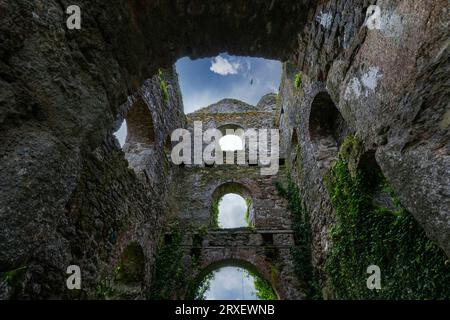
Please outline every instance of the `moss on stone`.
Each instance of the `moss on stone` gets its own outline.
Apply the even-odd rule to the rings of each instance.
[[[21,266],[21,267],[10,270],[3,273],[0,276],[3,282],[4,280],[10,287],[14,289],[18,287],[21,281],[22,281],[27,269],[27,266]]]
[[[167,103],[169,100],[170,94],[169,96],[168,86],[164,79],[163,71],[160,69],[159,68],[158,76],[160,87],[160,88],[162,91],[164,101]]]
[[[290,180],[285,188],[279,181],[275,185],[279,194],[288,200],[288,208],[292,214],[293,228],[296,245],[291,248],[291,253],[294,259],[294,269],[297,277],[306,288],[307,298],[312,299],[319,299],[321,298],[316,274],[312,265],[311,244],[311,231],[309,214],[301,200],[298,187],[294,182]]]
[[[185,253],[181,245],[184,237],[184,232],[180,226],[180,222],[176,221],[171,224],[170,232],[171,236],[171,241],[167,243],[162,242],[158,247],[152,275],[152,282],[150,288],[147,293],[147,298],[155,300],[183,299],[187,289],[193,287],[195,280],[193,277],[193,270],[197,269],[201,262],[200,248],[193,248],[198,249],[191,257],[189,264],[187,266],[184,262]]]
[[[327,183],[333,205],[336,211],[336,223],[330,231],[332,244],[325,266],[325,270],[329,276],[334,298],[341,299],[448,299],[450,295],[450,269],[446,264],[447,258],[443,251],[429,239],[410,213],[403,208],[384,178],[378,168],[360,167],[352,174],[351,161],[354,156],[354,140],[350,137],[342,147],[338,161],[331,170]],[[371,265],[378,265],[381,270],[381,290],[369,290],[366,283],[368,276],[366,268]],[[374,203],[374,196],[379,190],[391,193],[395,208],[385,208]]]
[[[296,89],[300,89],[302,84],[302,74],[303,73],[299,72],[295,75],[294,84],[294,85]]]

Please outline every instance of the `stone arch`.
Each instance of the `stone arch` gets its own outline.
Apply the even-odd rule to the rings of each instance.
[[[321,169],[329,169],[333,161],[337,159],[339,148],[345,137],[349,131],[348,125],[335,105],[327,91],[321,91],[314,98],[311,105],[308,126],[308,132],[313,148],[314,157],[319,164]]]
[[[155,144],[155,140],[156,138],[155,134],[154,123],[152,115],[143,97],[139,96],[132,105],[126,116],[127,130],[127,134],[126,143],[132,145],[136,144],[147,147]]]
[[[376,159],[375,153],[376,154],[375,150],[368,150],[359,157],[357,165],[357,170],[359,174],[363,175],[364,185],[368,190],[373,197],[373,203],[378,206],[388,209],[396,209],[396,205],[394,200],[391,194],[383,187],[386,183],[385,177]]]
[[[242,125],[234,123],[228,123],[226,124],[222,124],[216,128],[223,134],[221,135],[225,136],[226,134],[227,129],[232,130],[236,130],[243,129],[241,130],[245,131],[245,129]]]
[[[245,269],[253,273],[262,279],[269,283],[272,289],[276,295],[278,300],[282,300],[276,286],[276,280],[273,275],[271,271],[270,266],[263,260],[253,260],[251,261],[242,257],[235,258],[233,257],[229,258],[223,257],[223,258],[206,262],[202,264],[202,268],[195,277],[194,283],[193,287],[189,289],[188,298],[190,299],[194,298],[195,292],[197,288],[203,279],[210,273],[223,267],[237,267]]]
[[[211,219],[210,223],[213,227],[217,227],[218,209],[218,205],[221,198],[225,195],[230,193],[234,193],[239,195],[244,198],[247,203],[247,212],[248,216],[247,218],[249,227],[255,225],[255,215],[252,195],[249,189],[244,185],[240,183],[236,182],[226,182],[216,188],[212,194],[211,199]]]
[[[127,245],[120,256],[118,264],[115,269],[116,281],[121,283],[128,284],[134,284],[143,283],[145,276],[145,255],[142,246],[137,242],[132,242]]]

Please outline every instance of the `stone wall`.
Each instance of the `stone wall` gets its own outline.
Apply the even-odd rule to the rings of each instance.
[[[364,24],[366,9],[376,1],[353,0],[306,1],[178,1],[173,6],[165,1],[119,1],[107,4],[103,1],[78,0],[83,15],[82,30],[67,30],[65,24],[67,1],[0,1],[0,60],[0,135],[2,162],[0,169],[0,272],[23,270],[19,287],[14,290],[2,282],[1,296],[31,298],[69,297],[64,279],[66,265],[79,261],[86,270],[87,287],[82,296],[91,296],[95,290],[92,286],[103,270],[113,270],[124,247],[131,242],[140,242],[149,260],[158,236],[157,218],[165,216],[163,199],[168,189],[160,192],[158,186],[165,184],[167,165],[161,170],[151,165],[150,158],[160,166],[165,156],[161,149],[169,131],[183,122],[175,97],[168,100],[173,106],[169,114],[163,106],[165,93],[157,92],[159,76],[147,83],[149,96],[140,94],[151,109],[155,131],[155,146],[138,150],[139,156],[128,154],[126,159],[135,164],[136,173],[131,172],[111,134],[119,126],[126,108],[121,107],[159,68],[171,66],[177,58],[187,55],[194,57],[215,55],[222,51],[292,61],[292,70],[284,75],[276,120],[281,124],[286,151],[293,142],[299,152],[289,152],[298,163],[292,167],[307,205],[312,212],[313,248],[314,264],[320,268],[329,245],[327,230],[333,219],[333,211],[324,188],[323,178],[308,131],[311,106],[317,93],[326,91],[348,126],[363,141],[364,149],[373,151],[386,179],[394,188],[403,204],[424,228],[430,238],[450,254],[450,205],[448,81],[449,68],[447,0],[385,0],[376,2],[382,11],[379,29],[369,30]],[[300,89],[294,86],[294,76],[302,71]],[[174,96],[175,86],[168,86]],[[297,140],[292,137],[294,127]]]
[[[305,289],[300,284],[297,278],[295,277],[293,259],[291,252],[292,247],[295,246],[294,236],[291,230],[284,229],[274,230],[262,230],[257,227],[256,229],[226,230],[219,230],[209,231],[202,239],[200,246],[194,244],[194,237],[198,237],[198,234],[188,234],[183,242],[186,251],[186,255],[191,256],[193,250],[198,249],[201,262],[198,268],[194,272],[194,276],[200,279],[221,266],[239,266],[239,262],[252,271],[254,270],[270,283],[276,292],[279,299],[286,300],[299,300],[305,298]]]

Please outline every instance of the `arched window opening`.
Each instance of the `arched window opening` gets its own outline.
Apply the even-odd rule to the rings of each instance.
[[[238,136],[233,134],[229,134],[224,136],[219,140],[219,144],[222,151],[239,151],[243,150],[243,144],[242,139]]]
[[[154,125],[151,113],[146,103],[142,97],[139,97],[130,109],[126,117],[128,133],[126,139],[126,143],[131,144],[137,144],[145,146],[149,146],[155,144],[155,138]]]
[[[255,220],[253,206],[251,199],[250,193],[246,187],[238,183],[227,183],[217,188],[213,195],[212,202],[212,222],[213,226],[221,229],[242,228],[253,226]]]
[[[197,300],[277,300],[278,298],[270,283],[261,276],[253,265],[243,262],[232,262],[224,261],[208,268],[202,274],[199,283],[195,289],[194,298]]]
[[[338,109],[337,109],[328,93],[324,92],[320,92],[315,98],[312,104],[309,122],[309,135],[314,148],[314,154],[315,158],[319,163],[322,168],[330,168],[333,161],[337,158],[339,147],[344,139],[350,132],[349,128]]]
[[[116,281],[126,284],[130,284],[139,283],[144,280],[145,270],[145,258],[143,250],[139,243],[135,242],[127,246],[124,250],[121,256],[118,264],[115,269]]]
[[[120,146],[123,147],[125,143],[127,135],[127,125],[126,120],[124,120],[121,125],[120,127],[114,134],[118,141]]]
[[[373,204],[379,207],[392,210],[399,209],[399,205],[393,197],[393,191],[388,184],[375,158],[375,151],[371,150],[364,153],[359,159],[357,167],[358,172],[362,175],[364,183],[363,186],[366,192],[373,195]]]
[[[243,140],[244,136],[244,129],[237,125],[231,124],[219,126],[218,130],[220,130],[222,134],[222,138],[219,141],[219,145],[222,151],[228,152],[233,151],[240,151],[244,149],[244,144]]]
[[[248,205],[245,199],[238,194],[228,193],[223,196],[219,201],[218,208],[218,227],[224,229],[231,228],[248,227]]]

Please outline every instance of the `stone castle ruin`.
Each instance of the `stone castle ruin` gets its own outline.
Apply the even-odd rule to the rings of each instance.
[[[223,265],[246,267],[270,284],[278,299],[449,299],[450,235],[449,51],[448,2],[444,0],[214,1],[77,1],[82,13],[81,29],[68,30],[65,25],[67,0],[55,1],[0,1],[0,121],[1,139],[0,194],[0,299],[191,299],[207,274]],[[178,58],[214,56],[221,52],[274,59],[284,62],[279,94],[266,94],[256,106],[228,98],[191,114],[185,114],[176,72],[172,67]],[[277,174],[261,175],[259,164],[173,164],[171,132],[180,127],[193,133],[194,121],[201,121],[204,129],[279,129],[280,154]],[[217,202],[229,192],[242,196],[248,205],[245,228],[222,229],[217,224]],[[366,288],[368,265],[378,265],[385,276],[379,291]],[[81,268],[81,289],[68,290],[66,269],[73,264]],[[120,146],[114,134],[126,119],[128,132],[124,147]],[[379,7],[374,18],[367,13],[372,4]]]

